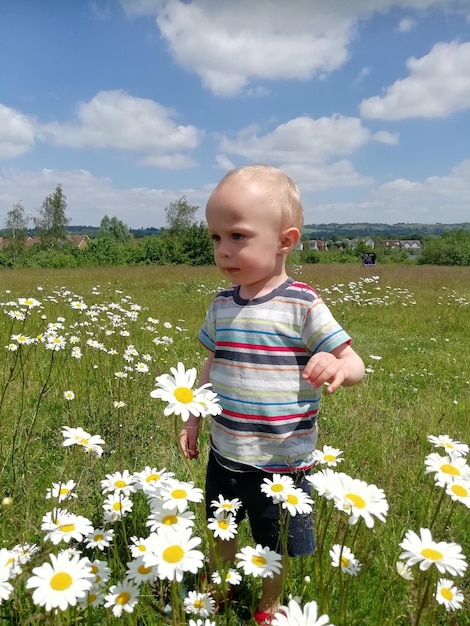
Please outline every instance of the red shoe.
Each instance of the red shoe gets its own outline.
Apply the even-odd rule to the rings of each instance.
[[[256,623],[260,625],[261,626],[270,626],[275,616],[276,615],[268,612],[264,612],[256,611],[253,616]],[[279,613],[284,614],[284,611],[280,610],[276,613]]]

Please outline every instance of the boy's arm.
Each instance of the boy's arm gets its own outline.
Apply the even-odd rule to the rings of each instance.
[[[364,364],[360,356],[353,350],[349,344],[344,343],[330,352],[320,352],[312,356],[308,362],[304,370],[302,375],[312,386],[317,388],[328,382],[327,392],[331,393],[341,386],[349,386],[354,385],[360,382],[364,376],[365,372]]]
[[[189,418],[185,423],[179,434],[179,442],[180,448],[184,456],[189,459],[197,459],[199,455],[197,444],[199,433],[201,418],[190,414]],[[199,386],[210,382],[210,372],[212,365],[214,354],[211,352],[204,363],[198,383]]]

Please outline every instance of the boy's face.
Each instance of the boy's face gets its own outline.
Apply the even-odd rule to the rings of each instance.
[[[285,255],[280,252],[282,236],[280,215],[267,205],[262,192],[252,183],[236,181],[228,181],[213,192],[209,199],[206,210],[209,234],[213,240],[215,261],[220,270],[234,283],[244,287],[242,297],[250,298],[266,294],[286,280],[285,267]]]

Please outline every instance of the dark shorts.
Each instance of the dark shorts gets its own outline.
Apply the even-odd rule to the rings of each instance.
[[[236,520],[238,524],[247,515],[249,520],[254,541],[279,553],[285,552],[284,543],[280,538],[280,506],[260,490],[265,478],[272,478],[273,474],[259,470],[255,470],[247,472],[236,472],[223,467],[211,452],[209,456],[206,478],[206,518],[214,517],[214,508],[210,506],[213,500],[217,500],[219,495],[231,500],[237,498],[243,503],[237,513]],[[303,515],[287,516],[289,520],[287,536],[287,553],[291,556],[302,556],[312,554],[315,550],[312,513]],[[304,478],[309,473],[304,471],[286,474],[292,478],[296,485],[311,496],[311,484]]]

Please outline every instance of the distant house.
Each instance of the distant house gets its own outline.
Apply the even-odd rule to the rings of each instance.
[[[80,249],[84,249],[88,244],[89,238],[87,235],[79,234],[68,234],[67,239],[73,244]],[[25,239],[24,245],[28,248],[40,243],[41,243],[41,238],[37,236],[30,236]],[[0,251],[4,250],[10,244],[10,240],[6,238],[0,237]]]
[[[309,250],[321,250],[325,251],[328,250],[328,245],[326,241],[323,240],[313,239],[308,240]]]
[[[421,242],[418,240],[383,240],[382,245],[387,249],[402,249],[409,252],[415,252],[421,249]]]

